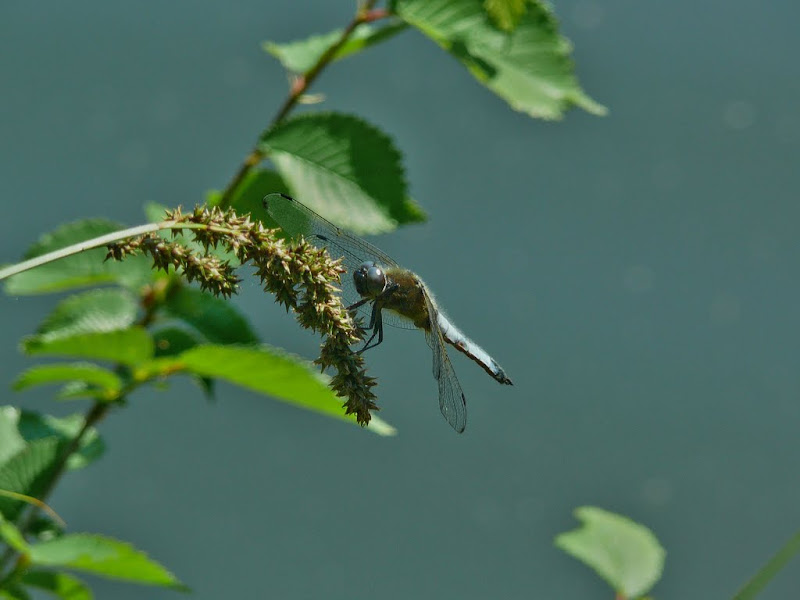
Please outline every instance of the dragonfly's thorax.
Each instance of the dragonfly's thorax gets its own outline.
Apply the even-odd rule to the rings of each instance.
[[[391,310],[412,321],[416,327],[426,330],[430,329],[429,317],[424,287],[421,281],[413,272],[398,268],[391,268],[386,271],[387,285],[395,289],[380,299],[383,308]]]

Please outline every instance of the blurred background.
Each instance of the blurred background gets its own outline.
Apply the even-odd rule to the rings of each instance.
[[[421,334],[393,329],[384,344],[367,356],[379,386],[381,416],[400,430],[391,440],[224,385],[210,404],[189,381],[175,382],[167,394],[144,390],[101,425],[109,447],[105,459],[64,479],[51,503],[75,531],[100,532],[132,542],[168,567],[196,591],[193,597],[460,598],[610,598],[610,592],[592,572],[552,547],[553,536],[575,526],[572,509],[588,503],[625,514],[651,527],[668,551],[665,575],[653,592],[659,598],[728,597],[798,528],[799,316],[797,308],[800,117],[798,6],[791,3],[557,0],[553,6],[574,46],[578,75],[588,94],[611,109],[606,119],[572,110],[561,123],[538,122],[511,110],[429,40],[412,31],[329,69],[311,91],[327,94],[324,108],[359,114],[391,135],[404,154],[411,194],[428,213],[430,221],[375,239],[382,248],[425,278],[454,322],[495,356],[516,384],[501,388],[468,359],[453,358],[470,406],[467,432],[456,436],[439,414],[428,349]],[[138,225],[144,202],[192,206],[210,189],[223,188],[288,91],[283,68],[259,48],[262,40],[289,41],[345,25],[355,7],[353,1],[48,2],[5,2],[0,10],[0,172],[4,208],[0,260],[11,263],[41,234],[62,223],[96,215]],[[319,344],[248,280],[236,301],[266,341],[312,359]],[[33,362],[17,353],[17,339],[32,332],[56,302],[55,296],[0,298],[2,385]],[[175,598],[174,593],[97,581],[99,598]],[[46,391],[6,396],[5,403],[62,413],[82,407],[55,404]],[[789,566],[763,594],[763,599],[796,596],[800,573]]]

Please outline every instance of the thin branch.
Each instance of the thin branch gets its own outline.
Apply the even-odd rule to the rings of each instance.
[[[378,0],[368,0],[359,7],[353,19],[344,30],[338,40],[327,49],[307,72],[295,80],[291,86],[289,94],[269,124],[259,136],[259,141],[243,161],[236,173],[224,190],[218,206],[223,209],[229,208],[234,193],[252,169],[258,165],[266,156],[260,145],[260,140],[264,138],[270,130],[283,120],[295,106],[319,75],[333,60],[338,51],[343,47],[358,26],[364,23],[370,22],[388,15],[385,11],[371,11]]]
[[[209,229],[207,225],[181,222],[173,220],[147,224],[118,231],[77,243],[55,251],[41,255],[32,259],[15,264],[0,270],[0,281],[28,270],[89,250],[104,246],[114,242],[147,234],[169,229],[179,230],[186,229]],[[210,228],[222,233],[230,233],[230,231],[217,228]]]
[[[800,552],[800,532],[796,532],[767,562],[734,596],[734,600],[750,600],[756,597],[766,586],[785,566],[792,558]]]
[[[150,233],[169,228],[169,224],[163,222],[143,225],[111,233],[95,238],[74,244],[66,247],[5,268],[0,270],[0,280],[43,265],[61,259],[120,240]]]
[[[102,419],[110,408],[110,404],[106,402],[96,401],[86,414],[83,425],[80,430],[67,446],[59,457],[38,499],[43,503],[51,493],[63,474],[66,470],[69,458],[78,450],[87,432]],[[31,506],[29,510],[23,512],[18,521],[17,526],[23,537],[39,509],[35,506]],[[0,574],[4,570],[10,558],[15,554],[15,550],[9,546],[0,558]]]

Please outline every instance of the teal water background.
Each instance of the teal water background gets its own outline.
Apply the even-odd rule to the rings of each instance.
[[[381,416],[399,428],[399,437],[388,440],[224,385],[212,405],[188,382],[174,383],[169,394],[145,390],[101,426],[110,447],[103,461],[64,480],[51,502],[73,530],[100,532],[130,541],[167,565],[203,599],[232,597],[319,598],[611,598],[594,574],[552,547],[553,536],[574,526],[571,510],[586,503],[623,513],[651,527],[668,550],[665,574],[654,593],[660,598],[727,598],[799,526],[800,322],[799,184],[800,120],[798,5],[790,3],[580,1],[554,2],[587,92],[612,110],[604,119],[573,111],[560,123],[541,122],[512,111],[428,40],[413,31],[329,69],[312,91],[327,94],[325,108],[358,114],[388,132],[404,153],[411,193],[431,220],[372,241],[426,279],[455,323],[495,356],[516,384],[501,388],[468,360],[454,359],[470,407],[467,433],[457,437],[439,415],[428,349],[419,333],[395,331],[368,358],[380,385]],[[138,225],[144,202],[191,206],[208,190],[224,186],[287,92],[284,72],[259,46],[263,40],[287,41],[342,26],[351,14],[353,2],[51,2],[5,2],[0,9],[0,178],[3,211],[0,261],[13,261],[39,235],[66,221],[99,215]],[[250,283],[236,301],[266,341],[312,359],[318,344]],[[1,297],[3,386],[30,363],[15,350],[18,338],[32,332],[56,299]],[[174,598],[172,593],[98,581],[98,598]],[[762,596],[766,599],[795,597],[800,583],[797,566],[791,564]],[[9,394],[4,402],[51,410],[47,393]]]

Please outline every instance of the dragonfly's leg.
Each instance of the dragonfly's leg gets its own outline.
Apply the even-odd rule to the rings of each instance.
[[[378,300],[382,298],[386,298],[392,294],[399,288],[399,284],[395,283],[390,284],[392,285],[387,286],[385,290],[376,296],[374,297],[365,297],[358,301],[346,307],[346,310],[352,311],[360,307],[366,303],[374,300]],[[369,326],[368,329],[372,327],[372,325]]]
[[[345,308],[347,309],[345,310],[352,311],[358,308],[364,304],[372,300],[372,298],[366,297],[364,298],[363,298],[359,301]]]
[[[371,348],[373,348],[383,342],[383,325],[381,311],[381,306],[377,301],[373,307],[369,329],[372,329],[373,333],[367,341],[362,349],[356,353],[360,354]],[[372,343],[376,336],[378,337],[377,343]]]

